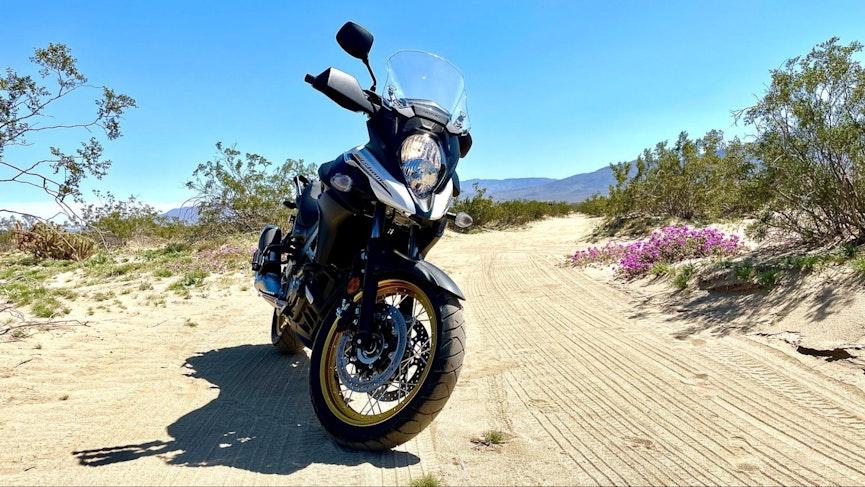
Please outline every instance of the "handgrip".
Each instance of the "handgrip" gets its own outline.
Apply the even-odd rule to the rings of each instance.
[[[304,80],[306,82],[311,85],[313,84],[316,78],[312,75],[310,74],[306,74]]]

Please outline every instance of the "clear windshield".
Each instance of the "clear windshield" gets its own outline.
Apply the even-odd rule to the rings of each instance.
[[[402,108],[418,103],[433,107],[442,112],[449,119],[448,128],[456,132],[466,132],[470,129],[466,105],[466,96],[464,80],[458,68],[447,60],[433,54],[421,51],[399,51],[388,59],[387,66],[387,77],[382,96],[384,103],[391,108]]]

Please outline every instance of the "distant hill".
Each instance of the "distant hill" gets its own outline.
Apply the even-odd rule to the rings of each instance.
[[[481,188],[487,188],[487,195],[504,191],[509,191],[529,187],[538,186],[556,181],[555,179],[549,178],[513,178],[509,179],[472,179],[460,182],[461,189],[463,193],[473,193],[473,185],[476,181]]]
[[[162,214],[163,217],[177,219],[184,223],[193,224],[198,222],[199,218],[199,213],[197,208],[193,207],[182,207],[178,208],[174,208]]]
[[[474,194],[473,185],[476,181],[481,188],[486,188],[486,195],[498,201],[521,199],[544,201],[555,201],[578,202],[598,193],[606,194],[610,185],[616,183],[609,165],[592,172],[577,174],[561,179],[536,177],[499,179],[472,179],[460,181],[461,193],[460,198],[470,197]],[[176,218],[186,223],[196,223],[200,219],[196,207],[181,207],[169,210],[162,215],[169,218]]]
[[[608,190],[609,185],[614,184],[615,180],[609,165],[592,172],[578,174],[561,179],[539,178],[516,178],[499,180],[483,179],[471,179],[461,182],[462,196],[469,197],[473,194],[473,183],[478,182],[479,186],[487,189],[487,195],[496,200],[504,200],[525,199],[543,201],[555,201],[578,202],[598,193],[605,194]]]

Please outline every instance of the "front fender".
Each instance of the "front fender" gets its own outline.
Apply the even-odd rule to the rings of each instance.
[[[382,257],[383,260],[379,269],[381,271],[395,271],[407,273],[417,278],[431,283],[440,289],[449,293],[461,300],[465,300],[465,296],[456,283],[443,271],[431,263],[425,260],[414,260],[396,251],[385,253]]]

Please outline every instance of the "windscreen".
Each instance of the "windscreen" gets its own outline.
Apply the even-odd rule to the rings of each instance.
[[[385,104],[393,109],[410,106],[415,103],[421,103],[428,106],[433,106],[444,113],[449,120],[448,127],[459,133],[469,131],[469,121],[466,105],[466,94],[463,76],[457,67],[448,61],[436,55],[421,51],[399,51],[388,59],[387,66],[387,79],[382,97]]]

